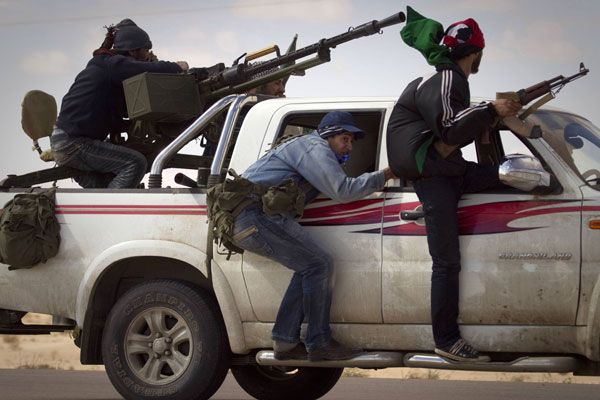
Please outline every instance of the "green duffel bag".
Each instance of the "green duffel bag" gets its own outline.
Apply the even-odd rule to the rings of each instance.
[[[30,268],[41,262],[45,262],[57,254],[60,243],[60,226],[55,215],[55,188],[51,188],[32,193],[16,194],[13,199],[6,203],[0,214],[0,263],[9,264],[9,270],[25,268]]]

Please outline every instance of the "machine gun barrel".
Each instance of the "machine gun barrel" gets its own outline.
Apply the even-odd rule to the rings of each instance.
[[[268,70],[286,63],[300,59],[312,54],[318,53],[324,49],[334,48],[338,45],[361,37],[368,36],[377,33],[382,29],[389,26],[404,22],[406,18],[402,11],[382,20],[374,20],[363,24],[355,28],[351,28],[346,32],[327,39],[323,39],[318,42],[268,61],[255,66],[250,67],[246,69],[247,75],[253,75]]]
[[[363,24],[355,28],[351,28],[346,32],[330,38],[321,40],[308,46],[254,65],[240,64],[235,64],[214,76],[210,77],[205,81],[199,83],[201,94],[219,90],[225,87],[238,85],[249,81],[252,76],[295,61],[315,53],[322,62],[330,62],[329,49],[334,48],[338,45],[364,36],[368,36],[379,32],[385,27],[403,22],[407,19],[402,11],[391,16],[381,20],[374,20]]]

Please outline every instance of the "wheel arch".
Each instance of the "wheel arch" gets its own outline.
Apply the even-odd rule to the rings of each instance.
[[[238,354],[247,354],[250,350],[247,346],[242,322],[242,318],[231,287],[224,273],[219,265],[212,259],[211,264],[213,287],[215,294],[225,325],[230,347],[233,353]]]
[[[144,281],[160,278],[185,281],[213,293],[206,262],[207,258],[206,254],[195,248],[181,243],[158,241],[136,241],[123,243],[106,250],[94,259],[79,287],[77,305],[77,325],[83,327],[81,335],[81,364],[102,364],[101,344],[103,328],[109,312],[120,296],[132,287]]]

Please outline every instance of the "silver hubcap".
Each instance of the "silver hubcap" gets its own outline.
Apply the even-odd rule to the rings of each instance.
[[[132,371],[143,381],[155,385],[162,385],[170,383],[180,377],[190,364],[193,351],[193,344],[190,328],[181,315],[168,308],[156,307],[144,311],[134,319],[128,328],[125,339],[125,353],[128,364]]]

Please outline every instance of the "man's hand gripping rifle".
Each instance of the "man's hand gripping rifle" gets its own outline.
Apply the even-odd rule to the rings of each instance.
[[[586,75],[589,71],[581,62],[579,72],[571,76],[566,77],[560,75],[552,79],[540,82],[532,86],[520,90],[516,92],[507,92],[497,93],[496,99],[509,99],[518,102],[524,106],[536,99],[541,98],[518,116],[498,119],[496,126],[501,123],[512,131],[522,136],[530,138],[539,138],[543,135],[540,127],[525,121],[527,117],[544,104],[556,97],[556,94],[567,84],[577,79]],[[444,158],[460,146],[454,145],[448,145],[437,139],[434,143],[436,149]]]
[[[519,135],[531,138],[538,138],[542,136],[542,132],[539,126],[525,122],[525,119],[541,106],[556,97],[556,94],[567,84],[577,79],[586,75],[589,71],[581,62],[579,72],[571,76],[565,77],[561,75],[546,81],[543,81],[532,86],[515,92],[511,92],[497,93],[497,99],[510,99],[518,102],[524,106],[536,99],[541,98],[529,107],[517,117],[511,117],[503,118],[502,122],[510,129]]]

